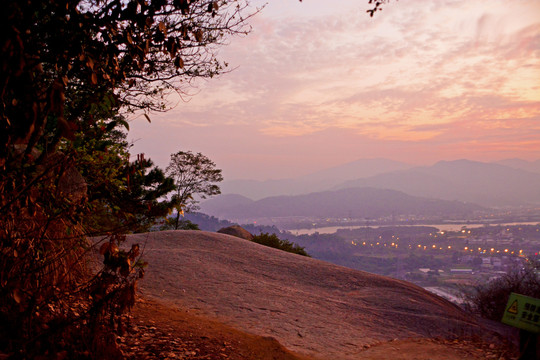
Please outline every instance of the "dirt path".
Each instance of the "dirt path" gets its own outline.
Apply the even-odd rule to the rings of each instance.
[[[148,360],[173,360],[177,359],[188,360],[204,359],[211,360],[324,360],[292,353],[272,338],[258,336],[241,331],[213,319],[169,306],[151,300],[139,299],[132,313],[131,323],[125,336],[118,338],[122,349],[129,359]],[[381,342],[365,348],[358,354],[358,359],[367,360],[445,360],[516,359],[515,355],[500,347],[482,342],[474,342],[463,340],[421,339],[406,339]]]
[[[248,360],[252,359],[269,360],[309,360],[309,358],[294,354],[287,350],[274,339],[262,337],[246,333],[207,317],[180,310],[154,301],[139,299],[132,313],[131,323],[125,336],[119,338],[122,349],[129,359],[158,359],[162,360],[185,359],[207,359]]]

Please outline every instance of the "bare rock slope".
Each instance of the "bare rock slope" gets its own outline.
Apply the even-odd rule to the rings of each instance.
[[[354,359],[367,346],[394,339],[448,337],[481,333],[482,329],[466,314],[449,302],[410,283],[351,269],[277,250],[228,235],[198,231],[168,231],[131,235],[128,240],[145,246],[144,257],[150,264],[147,274],[140,285],[145,295],[192,311],[214,316],[224,322],[256,335],[271,336],[292,351],[323,359]]]

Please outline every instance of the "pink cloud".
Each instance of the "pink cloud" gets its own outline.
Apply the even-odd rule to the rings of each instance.
[[[463,158],[477,155],[485,158],[519,156],[540,157],[540,145],[534,138],[540,136],[540,20],[527,15],[540,8],[539,2],[469,1],[392,2],[375,20],[366,16],[355,1],[345,1],[337,7],[324,1],[313,1],[314,15],[309,15],[310,3],[294,4],[289,17],[279,15],[287,6],[280,2],[274,10],[269,3],[270,17],[263,14],[252,21],[254,32],[245,38],[231,40],[231,45],[221,51],[222,57],[236,70],[200,85],[200,92],[187,103],[162,116],[148,129],[142,125],[134,137],[155,137],[155,141],[141,140],[135,149],[145,149],[151,157],[165,158],[178,147],[206,152],[228,166],[230,174],[246,174],[238,167],[239,160],[276,167],[280,164],[296,173],[362,157],[387,157],[397,159]],[[271,175],[260,165],[260,177]],[[515,15],[523,12],[524,16],[517,20]]]

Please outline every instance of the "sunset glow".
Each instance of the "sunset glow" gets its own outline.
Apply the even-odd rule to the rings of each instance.
[[[540,158],[540,1],[435,0],[428,2],[392,1],[372,19],[365,13],[368,1],[350,0],[334,3],[321,0],[300,2],[291,0],[271,2],[251,22],[254,31],[246,37],[231,39],[229,46],[221,50],[221,58],[228,62],[233,71],[199,85],[188,102],[182,102],[173,110],[164,114],[154,114],[150,125],[142,117],[132,120],[130,138],[135,139],[134,152],[143,152],[163,166],[171,153],[181,150],[201,151],[214,160],[224,171],[226,179],[243,178],[263,179],[296,176],[361,158],[383,157],[418,164],[463,158],[482,161],[490,161],[516,157],[533,160]]]

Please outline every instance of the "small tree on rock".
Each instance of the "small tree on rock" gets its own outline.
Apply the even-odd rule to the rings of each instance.
[[[508,299],[511,293],[515,293],[536,298],[540,298],[540,276],[538,273],[538,268],[533,264],[528,264],[524,267],[520,266],[509,270],[508,272],[500,277],[485,283],[481,283],[465,293],[465,299],[469,310],[477,313],[486,318],[496,321],[500,321],[506,308]]]
[[[197,208],[198,201],[194,198],[194,194],[204,199],[208,196],[218,195],[222,192],[217,184],[223,180],[222,169],[216,169],[216,164],[207,157],[201,153],[179,151],[171,155],[171,159],[169,165],[166,170],[167,175],[175,180],[176,192],[173,196],[173,201],[178,204],[176,216],[170,225],[175,229],[178,229],[180,225],[180,217],[184,211],[188,212]]]

